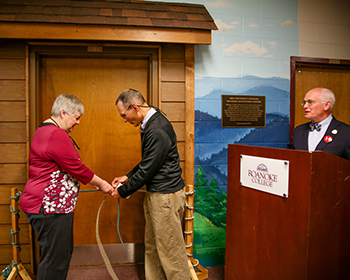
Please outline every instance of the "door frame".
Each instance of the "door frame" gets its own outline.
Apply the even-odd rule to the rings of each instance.
[[[295,89],[296,71],[303,67],[314,68],[326,69],[349,70],[350,68],[350,60],[346,60],[334,59],[323,58],[303,57],[291,56],[290,59],[290,117],[289,140],[290,143],[291,139],[295,125],[295,114],[296,116],[295,107]]]

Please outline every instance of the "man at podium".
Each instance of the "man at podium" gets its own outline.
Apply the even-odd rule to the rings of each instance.
[[[350,126],[335,119],[335,118],[332,114],[332,109],[335,103],[335,98],[334,94],[331,90],[324,88],[314,88],[306,93],[305,97],[302,103],[305,114],[305,118],[310,120],[310,122],[297,126],[294,130],[291,142],[287,145],[289,149],[307,150],[311,152],[316,150],[320,150],[350,160]]]

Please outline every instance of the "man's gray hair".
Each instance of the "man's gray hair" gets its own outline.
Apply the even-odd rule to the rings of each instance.
[[[321,94],[320,98],[322,102],[325,102],[330,101],[331,105],[331,110],[332,110],[335,103],[335,96],[333,92],[329,89],[325,88],[320,88],[321,90]]]
[[[51,116],[56,117],[60,115],[61,110],[64,110],[69,116],[78,112],[82,115],[83,115],[84,111],[84,106],[82,103],[76,96],[67,94],[60,94],[56,99],[53,104],[51,111]]]
[[[129,89],[124,90],[119,96],[116,101],[116,105],[120,100],[125,108],[129,108],[132,104],[141,105],[145,104],[146,102],[142,94],[138,91],[134,89],[129,88]]]

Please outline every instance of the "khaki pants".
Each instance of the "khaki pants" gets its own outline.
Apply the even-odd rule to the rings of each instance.
[[[145,268],[146,280],[190,280],[190,274],[188,265],[186,249],[183,234],[183,220],[185,201],[185,188],[176,192],[168,194],[154,193],[147,192],[144,201],[144,210],[146,223],[145,230]]]

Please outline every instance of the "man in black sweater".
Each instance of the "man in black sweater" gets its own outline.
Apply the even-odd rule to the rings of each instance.
[[[147,104],[141,93],[133,89],[127,89],[120,94],[116,102],[117,110],[123,119],[136,127],[140,125],[142,159],[128,174],[114,179],[112,185],[116,188],[112,196],[119,199],[127,197],[145,185],[147,190],[144,202],[144,210],[146,223],[145,230],[145,271],[147,280],[190,280],[190,275],[182,227],[185,202],[185,194],[184,183],[181,177],[182,170],[179,164],[180,160],[178,152],[176,135],[171,124],[162,113]],[[116,189],[119,184],[123,185]]]

